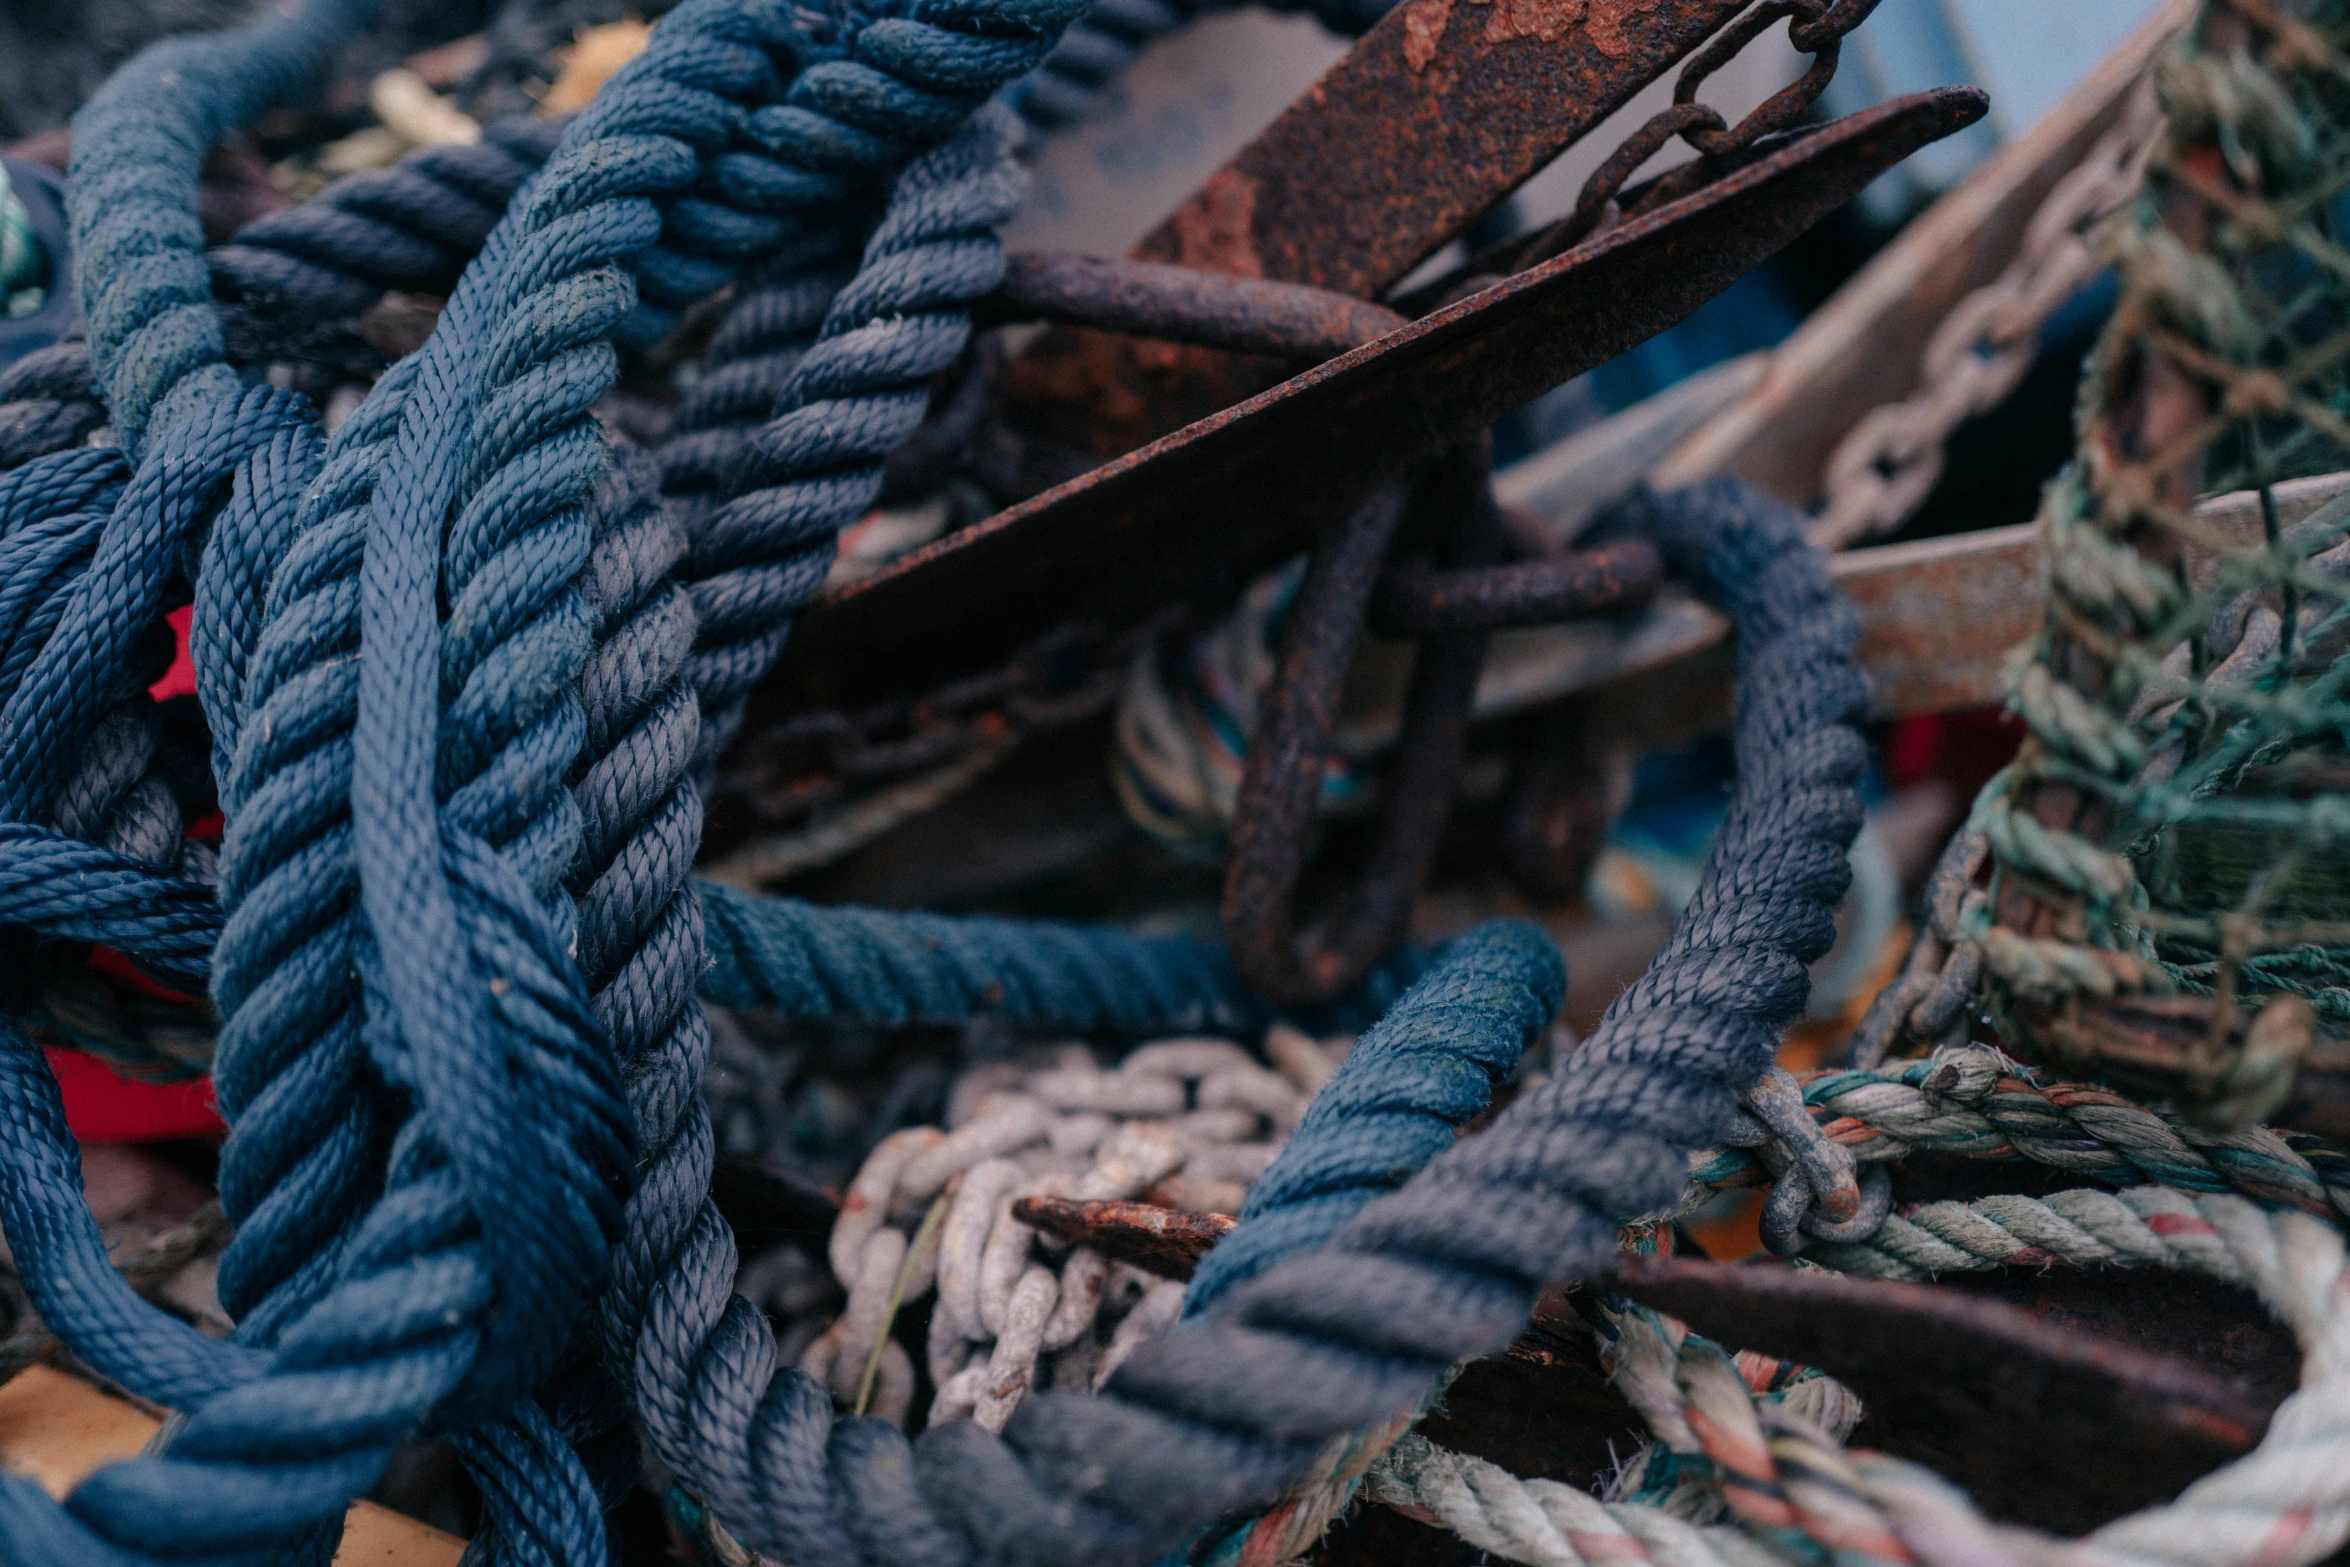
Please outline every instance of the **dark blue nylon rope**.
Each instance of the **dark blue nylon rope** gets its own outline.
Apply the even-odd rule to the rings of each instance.
[[[152,449],[127,481],[118,456],[90,471],[91,509],[111,513],[72,591],[89,611],[49,632],[15,699],[72,705],[49,670],[89,670],[125,626],[154,618],[161,577],[202,544],[196,641],[229,815],[216,986],[225,1011],[220,1094],[236,1125],[221,1187],[239,1226],[221,1285],[266,1362],[216,1346],[210,1383],[151,1364],[122,1367],[125,1382],[195,1405],[169,1456],[108,1469],[55,1512],[19,1489],[5,1496],[24,1540],[71,1541],[85,1554],[174,1548],[324,1547],[340,1507],[423,1418],[457,1428],[492,1503],[488,1547],[518,1559],[585,1560],[598,1551],[589,1486],[568,1444],[524,1398],[564,1336],[547,1331],[601,1272],[625,1131],[605,1041],[568,959],[572,909],[559,884],[581,849],[579,812],[564,779],[587,738],[576,695],[592,631],[580,582],[591,542],[582,506],[604,455],[585,408],[612,379],[610,342],[635,308],[628,272],[672,226],[691,236],[727,215],[690,191],[704,160],[760,161],[739,139],[761,101],[789,110],[771,143],[823,141],[831,103],[868,127],[920,138],[958,121],[958,37],[1005,75],[1049,42],[1024,20],[935,8],[840,47],[809,44],[779,11],[689,6],[599,100],[466,277],[426,353],[396,368],[321,459],[298,399],[233,391],[217,332],[185,286],[201,262],[167,156],[137,170],[141,138],[177,147],[211,133],[169,96],[209,67],[283,83],[290,57],[330,36],[318,19],[274,20],[132,81],[164,95],[149,119],[116,99],[92,106],[107,149],[84,172],[152,224],[85,203],[86,264],[148,244],[91,302],[97,371]],[[46,1181],[16,1182],[12,1231],[93,1234],[53,1160]],[[57,1326],[111,1366],[104,1323],[52,1290]],[[20,811],[37,809],[45,725],[14,728],[36,755],[11,758]],[[777,211],[747,211],[736,240],[778,239],[794,222],[788,187]],[[92,464],[61,452],[28,465],[52,490]],[[54,1108],[32,1083],[28,1134],[59,1141]],[[517,1099],[498,1084],[516,1071],[539,1085]]]

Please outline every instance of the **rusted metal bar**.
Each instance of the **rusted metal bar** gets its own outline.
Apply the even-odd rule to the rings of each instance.
[[[1626,1257],[1606,1281],[1608,1288],[1662,1311],[1735,1349],[1754,1349],[1815,1366],[1846,1382],[1866,1404],[1875,1441],[1900,1450],[1914,1437],[2012,1471],[2017,1490],[2062,1489],[2103,1517],[2169,1494],[2259,1442],[2274,1403],[2244,1383],[2177,1356],[2153,1353],[2091,1333],[2059,1327],[2012,1306],[1941,1287],[1879,1282],[1774,1266],[1728,1266],[1691,1259]]]
[[[1376,298],[1746,7],[1740,0],[1406,0],[1135,248],[1135,259],[1312,285],[1365,298]],[[1041,338],[1014,364],[1010,387],[1020,430],[1100,458],[1117,456],[1270,386],[1279,369],[1210,352],[1092,332],[1054,332]]]
[[[1083,1201],[1033,1195],[1014,1202],[1012,1217],[1062,1240],[1092,1248],[1113,1261],[1123,1261],[1168,1279],[1189,1280],[1200,1258],[1226,1235],[1238,1221],[1223,1214],[1182,1210],[1139,1201]]]
[[[1650,599],[1663,579],[1663,560],[1654,545],[1645,539],[1629,538],[1551,559],[1490,567],[1437,571],[1421,561],[1404,562],[1380,574],[1369,608],[1371,626],[1383,635],[1414,636],[1447,631],[1492,630],[1550,623],[1572,615],[1636,606]]]
[[[1914,150],[1981,118],[1986,99],[1966,88],[1911,96],[1776,142],[1762,157],[1700,192],[1620,225],[1561,256],[947,538],[816,600],[800,616],[780,680],[762,697],[770,720],[809,700],[864,700],[997,659],[1041,627],[1080,614],[1119,624],[1173,598],[1275,561],[1338,514],[1380,476],[1401,473],[1541,392],[1668,328]]]
[[[1405,325],[1405,317],[1383,306],[1321,288],[1146,261],[1108,261],[1066,254],[1016,253],[1007,257],[1003,283],[975,312],[983,320],[1041,320],[1149,335],[1155,338],[1312,364],[1334,358]]]
[[[1259,993],[1284,1005],[1317,1006],[1348,990],[1400,941],[1448,817],[1488,638],[1480,631],[1452,631],[1429,637],[1419,649],[1405,703],[1401,739],[1383,782],[1373,848],[1345,901],[1302,931],[1297,904],[1335,730],[1340,694],[1364,628],[1364,611],[1383,557],[1401,519],[1388,490],[1364,504],[1313,558],[1290,613],[1277,676],[1259,711],[1230,828],[1222,917],[1225,940],[1238,973]],[[1497,556],[1500,542],[1482,441],[1439,464],[1415,500],[1416,533],[1442,532],[1464,563]]]

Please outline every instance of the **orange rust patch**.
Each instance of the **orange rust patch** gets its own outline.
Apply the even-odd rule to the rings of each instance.
[[[1235,168],[1227,167],[1215,173],[1171,219],[1176,245],[1175,260],[1178,264],[1240,277],[1259,278],[1265,273],[1254,246],[1253,221],[1258,181]]]
[[[1643,14],[1657,9],[1664,0],[1591,0],[1587,36],[1595,48],[1610,58],[1619,58],[1633,47],[1634,40],[1627,36],[1628,30]]]
[[[1022,405],[1088,409],[1104,425],[1120,428],[1138,425],[1149,416],[1148,388],[1126,369],[1136,340],[1101,332],[1078,330],[1066,334],[1015,361],[1007,379],[1007,392]]]
[[[1555,41],[1584,20],[1590,0],[1495,0],[1484,35],[1486,43],[1495,43],[1529,37],[1546,42]]]
[[[1405,10],[1404,23],[1403,55],[1407,65],[1414,74],[1422,73],[1435,55],[1452,14],[1454,0],[1412,0]]]

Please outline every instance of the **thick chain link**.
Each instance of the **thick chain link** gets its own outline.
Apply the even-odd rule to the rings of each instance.
[[[2085,160],[2052,187],[2031,220],[2018,253],[1996,279],[1961,299],[1931,336],[1921,358],[1918,389],[1906,399],[1870,410],[1847,434],[1830,458],[1825,479],[1826,503],[1810,529],[1812,541],[1832,550],[1899,525],[1923,503],[1943,471],[1946,441],[1959,424],[2005,400],[2031,367],[2044,324],[2105,267],[2088,242],[2089,231],[2137,191],[2161,121],[2150,80],[2133,92],[2118,124],[2099,141]]]

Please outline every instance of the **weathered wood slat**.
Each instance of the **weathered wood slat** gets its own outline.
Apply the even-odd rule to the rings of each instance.
[[[2003,666],[2008,653],[2035,630],[2040,612],[2042,557],[2033,524],[2020,524],[1922,541],[1844,551],[1832,556],[1833,575],[1861,613],[1862,633],[1857,655],[1874,688],[1874,717],[1892,718],[1997,705],[2004,699]],[[1590,620],[1495,635],[1477,697],[1479,717],[1502,717],[1581,692],[1611,687],[1605,714],[1635,743],[1660,744],[1698,731],[1726,712],[1728,621],[1680,591],[1667,593],[1640,613],[1612,621]],[[2257,541],[2262,525],[2257,494],[2248,491],[2210,498],[2197,507],[2196,516],[2219,541]],[[2281,524],[2290,526],[2350,489],[2350,472],[2291,481],[2274,490]],[[1395,714],[1382,708],[1352,716],[1338,738],[1342,752],[1361,757],[1385,747],[1395,732]],[[2190,573],[2207,570],[2207,556],[2190,560]]]
[[[108,1463],[137,1456],[160,1428],[161,1421],[137,1407],[53,1367],[35,1365],[0,1384],[0,1469],[34,1481],[59,1500],[81,1479]],[[336,1567],[456,1567],[467,1542],[364,1499],[352,1505],[335,1559]]]

